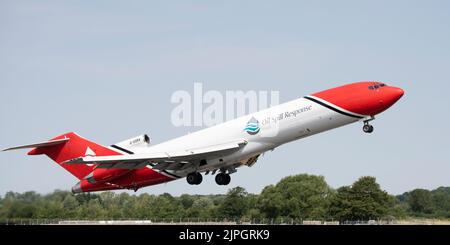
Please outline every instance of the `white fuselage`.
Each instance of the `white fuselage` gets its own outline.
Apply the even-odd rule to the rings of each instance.
[[[236,172],[236,168],[246,165],[251,166],[255,164],[261,154],[289,142],[358,121],[364,121],[363,129],[364,133],[373,133],[373,126],[368,123],[377,115],[390,107],[403,96],[404,92],[401,88],[389,86],[381,82],[363,81],[344,85],[314,93],[295,100],[244,116],[177,138],[155,145],[150,145],[150,139],[146,134],[122,141],[107,147],[98,144],[81,137],[74,132],[65,133],[47,141],[7,148],[2,151],[29,148],[34,148],[27,154],[32,155],[45,154],[80,180],[72,189],[73,193],[120,189],[136,189],[165,182],[184,177],[189,184],[198,185],[203,181],[202,172],[215,174],[215,182],[219,185],[226,185],[230,183],[230,174]]]
[[[247,141],[246,145],[240,149],[227,155],[208,159],[206,164],[202,166],[195,166],[174,172],[173,173],[181,177],[185,176],[189,173],[195,171],[201,172],[212,171],[217,169],[228,170],[233,170],[237,167],[244,165],[246,160],[288,142],[313,135],[328,130],[358,121],[358,118],[351,117],[338,113],[312,101],[302,98],[301,98],[244,116],[183,136],[152,146],[140,148],[133,148],[136,153],[168,152],[203,147],[207,145],[215,145],[224,142],[240,139]],[[253,118],[259,121],[259,129],[257,133],[252,135],[245,131],[246,125]]]

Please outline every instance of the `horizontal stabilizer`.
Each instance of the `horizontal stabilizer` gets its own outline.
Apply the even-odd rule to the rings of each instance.
[[[59,139],[53,140],[37,143],[26,145],[18,146],[5,149],[1,150],[3,151],[6,151],[19,149],[32,148],[37,148],[51,146],[55,145],[62,144],[70,140],[69,138],[65,138],[63,139]]]
[[[4,151],[28,148],[33,148],[26,154],[31,155],[45,155],[47,156],[63,168],[80,180],[84,180],[86,176],[93,172],[96,166],[88,165],[71,165],[63,164],[61,163],[77,157],[92,156],[106,156],[119,155],[121,154],[109,148],[88,140],[80,136],[74,132],[69,132],[55,137],[43,142],[19,146],[9,148],[2,150]]]

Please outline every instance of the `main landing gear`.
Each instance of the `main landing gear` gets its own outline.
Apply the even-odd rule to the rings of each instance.
[[[372,133],[374,129],[374,127],[368,123],[376,118],[372,117],[369,119],[364,121],[363,131],[366,133]]]
[[[201,183],[203,178],[201,174],[197,172],[193,172],[193,173],[188,174],[186,177],[187,182],[191,185],[197,185]]]
[[[218,185],[228,185],[230,183],[231,179],[231,178],[229,174],[222,173],[220,173],[216,175],[215,180]]]
[[[194,173],[189,173],[186,177],[187,182],[191,185],[197,185],[201,183],[203,178],[201,174],[197,172],[192,172]],[[223,173],[220,173],[215,176],[215,180],[218,185],[227,185],[230,183],[231,179],[230,174],[225,173],[221,172]]]

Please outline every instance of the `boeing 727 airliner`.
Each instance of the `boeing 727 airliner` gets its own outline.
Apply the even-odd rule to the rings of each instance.
[[[254,165],[261,154],[286,143],[355,122],[363,122],[363,132],[369,133],[373,132],[373,127],[369,122],[375,119],[376,115],[387,109],[402,97],[404,93],[402,89],[379,82],[358,82],[326,90],[244,116],[183,136],[152,146],[148,135],[142,135],[108,146],[103,146],[83,138],[73,132],[58,136],[48,141],[9,148],[4,150],[33,148],[27,155],[36,155],[45,154],[80,180],[72,189],[72,193],[77,193],[121,189],[137,189],[186,177],[187,182],[193,186],[202,183],[202,173],[215,175],[215,180],[218,185],[226,185],[230,183],[230,174],[235,173],[238,167]]]

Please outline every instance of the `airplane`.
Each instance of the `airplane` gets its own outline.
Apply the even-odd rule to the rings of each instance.
[[[150,138],[145,134],[108,146],[103,146],[88,140],[71,131],[44,142],[7,148],[2,151],[29,148],[33,148],[27,155],[46,155],[80,180],[72,189],[73,194],[78,193],[122,189],[128,189],[136,191],[140,188],[184,178],[193,186],[202,183],[202,173],[215,175],[215,182],[219,185],[228,185],[231,180],[230,174],[235,173],[237,168],[244,166],[254,166],[260,155],[283,144],[352,123],[362,122],[364,133],[372,133],[374,129],[370,122],[375,119],[375,116],[389,108],[403,96],[404,92],[401,88],[389,86],[382,82],[366,81],[344,85],[318,92],[207,128],[155,145],[150,145]]]

